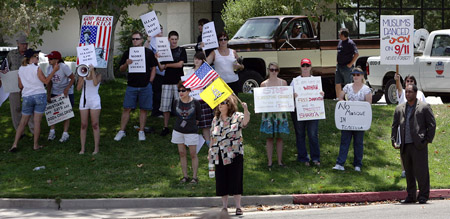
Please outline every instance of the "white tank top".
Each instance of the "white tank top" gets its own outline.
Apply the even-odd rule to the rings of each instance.
[[[21,66],[19,69],[18,74],[22,83],[23,87],[22,93],[22,97],[30,96],[38,94],[46,93],[45,86],[44,88],[44,83],[39,80],[38,75],[38,66],[34,64],[29,64],[26,66]]]
[[[217,49],[213,51],[215,52],[214,68],[219,75],[226,83],[230,83],[235,82],[239,80],[239,75],[234,73],[233,64],[236,60],[232,49],[229,49],[229,55],[227,56],[222,56]]]

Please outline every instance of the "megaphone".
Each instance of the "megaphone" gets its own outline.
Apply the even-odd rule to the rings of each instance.
[[[84,77],[88,76],[90,70],[88,66],[83,64],[81,66],[80,64],[77,68],[77,73],[80,77]]]

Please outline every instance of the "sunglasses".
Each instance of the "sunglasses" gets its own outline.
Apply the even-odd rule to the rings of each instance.
[[[269,68],[269,71],[272,72],[279,72],[279,69],[278,68],[274,69],[273,68]]]
[[[353,74],[353,76],[360,76],[362,74]]]
[[[220,38],[219,41],[228,41],[228,39],[226,38]]]
[[[137,41],[137,40],[141,40],[143,38],[132,38],[132,40]]]
[[[227,105],[228,103],[228,101],[224,101],[219,104],[221,105]]]
[[[178,92],[185,92],[189,90],[186,89],[179,89]]]
[[[312,66],[308,64],[305,64],[301,65],[301,67],[308,67]]]
[[[414,80],[406,80],[406,82],[410,83],[414,83]]]
[[[33,56],[31,57],[38,58],[39,58],[39,56],[35,55],[37,56]]]

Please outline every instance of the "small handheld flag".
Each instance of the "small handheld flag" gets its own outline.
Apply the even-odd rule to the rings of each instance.
[[[201,89],[213,80],[219,76],[217,72],[213,69],[206,63],[204,63],[182,84],[187,88],[189,88],[192,90],[196,90]]]

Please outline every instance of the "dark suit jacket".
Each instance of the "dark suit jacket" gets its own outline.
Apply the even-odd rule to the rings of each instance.
[[[415,147],[419,150],[426,148],[428,143],[432,143],[435,134],[436,124],[433,112],[430,105],[417,99],[409,121],[411,134]],[[392,126],[391,138],[395,143],[397,136],[398,128],[400,125],[401,144],[400,149],[402,154],[403,152],[405,139],[406,111],[407,102],[397,106],[395,110],[393,123]]]

